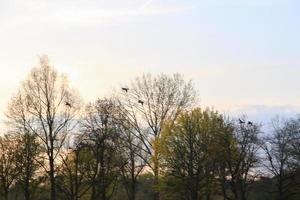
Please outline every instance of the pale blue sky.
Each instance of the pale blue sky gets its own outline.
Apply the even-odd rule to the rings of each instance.
[[[234,113],[247,112],[259,119],[277,114],[291,115],[300,110],[300,78],[300,25],[300,2],[296,0],[154,0],[16,0],[0,0],[0,110],[4,109],[8,100],[20,81],[24,79],[30,68],[37,63],[37,55],[48,54],[54,65],[57,69],[69,75],[72,86],[77,87],[86,101],[108,93],[111,89],[144,72],[161,73],[182,73],[187,78],[193,79],[200,95],[201,105],[213,106],[221,110]]]

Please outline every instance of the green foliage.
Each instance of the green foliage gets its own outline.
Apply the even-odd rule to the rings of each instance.
[[[186,199],[191,199],[198,198],[201,196],[211,196],[218,188],[217,182],[214,178],[216,173],[215,168],[217,157],[219,150],[216,141],[221,133],[222,135],[226,126],[223,116],[214,111],[208,109],[203,111],[199,107],[189,112],[181,113],[175,123],[167,124],[163,130],[162,135],[159,141],[160,162],[164,172],[164,180],[160,189],[166,192],[165,196],[171,199],[181,198]]]

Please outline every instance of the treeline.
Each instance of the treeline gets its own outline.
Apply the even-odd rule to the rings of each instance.
[[[117,94],[84,105],[77,91],[69,87],[66,77],[58,73],[49,63],[48,58],[42,57],[38,67],[33,68],[11,99],[5,112],[5,132],[0,138],[0,183],[1,199],[49,200],[116,200],[120,199],[137,200],[147,199],[156,200],[236,200],[261,199],[295,200],[300,198],[300,178],[298,174],[300,167],[300,119],[273,120],[273,129],[266,133],[262,133],[261,125],[246,118],[232,119],[212,109],[203,109],[198,106],[196,92],[191,82],[185,80],[179,75],[144,75],[133,80],[130,85],[122,87]]]

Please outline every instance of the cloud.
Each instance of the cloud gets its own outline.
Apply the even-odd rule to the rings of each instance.
[[[234,108],[229,109],[228,114],[233,117],[238,117],[244,115],[246,115],[249,119],[250,120],[260,123],[264,126],[264,130],[270,128],[271,124],[271,122],[274,118],[278,116],[278,117],[286,119],[292,118],[298,116],[300,112],[300,106],[288,105],[280,105],[276,106],[264,105],[250,105],[246,106],[238,106]]]

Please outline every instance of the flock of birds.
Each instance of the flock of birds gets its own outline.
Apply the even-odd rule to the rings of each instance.
[[[120,88],[127,93],[129,90],[129,88],[125,87]],[[240,124],[244,124],[247,123],[243,120],[239,118],[239,122]],[[253,122],[249,121],[248,120],[247,125],[252,126],[253,124]],[[140,100],[138,100],[138,104],[139,102],[142,106],[144,103],[144,101]]]
[[[129,90],[129,88],[125,87],[120,88],[127,93]],[[144,101],[140,100],[138,100],[138,104],[139,102],[142,106],[144,103]]]
[[[129,88],[125,87],[120,88],[127,93],[129,90]],[[65,102],[65,106],[72,108],[70,107],[72,107],[71,103],[67,102]],[[142,106],[144,103],[144,101],[140,100],[138,100],[138,104],[139,102]]]
[[[239,123],[241,124],[245,124],[247,122],[243,121],[245,120],[239,119]],[[253,123],[254,122],[249,121],[248,120],[247,125],[251,125],[252,127]]]
[[[127,93],[129,90],[129,88],[125,87],[120,88]],[[247,123],[243,120],[239,118],[240,119],[238,119],[240,124],[244,124]],[[67,102],[65,102],[65,105],[69,107],[72,107],[71,103]],[[253,124],[253,122],[249,121],[248,120],[247,125],[248,125],[252,126]],[[144,103],[144,101],[140,100],[138,100],[138,104],[139,102],[142,106]]]

